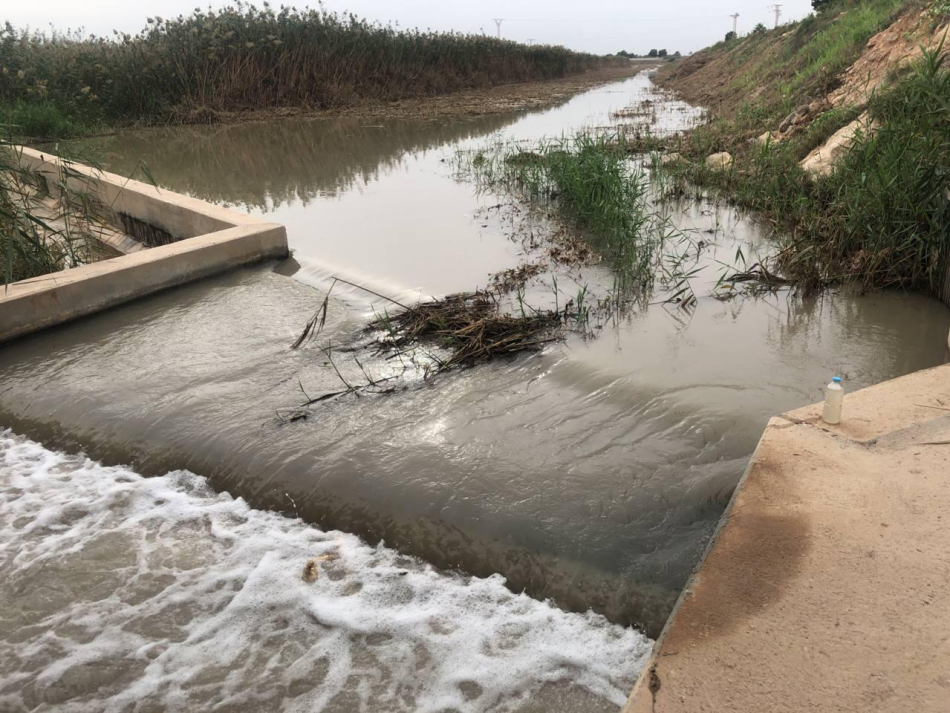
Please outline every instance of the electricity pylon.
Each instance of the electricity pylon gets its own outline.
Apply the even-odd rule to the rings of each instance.
[[[768,7],[774,11],[775,15],[775,26],[777,29],[781,15],[781,8],[784,7],[780,4],[775,4]]]

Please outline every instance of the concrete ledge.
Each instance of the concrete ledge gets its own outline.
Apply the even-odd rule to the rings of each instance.
[[[0,342],[86,315],[160,290],[265,259],[286,257],[288,250],[285,228],[195,199],[84,166],[68,163],[67,180],[81,184],[82,189],[93,193],[107,208],[161,229],[174,237],[176,242],[14,283],[0,294]],[[24,148],[20,159],[32,168],[59,180],[65,163],[48,154]]]
[[[946,712],[950,694],[950,452],[950,364],[906,376],[845,396],[843,424],[832,428],[819,421],[817,405],[772,419],[703,559],[680,598],[624,710],[629,713],[662,713],[706,711],[885,711]]]

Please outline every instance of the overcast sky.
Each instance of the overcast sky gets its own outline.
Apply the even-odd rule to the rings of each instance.
[[[324,6],[333,11],[351,11],[369,19],[425,29],[496,33],[493,18],[503,18],[502,36],[517,40],[562,44],[576,50],[603,53],[625,50],[642,53],[654,47],[683,52],[695,51],[720,39],[732,28],[731,14],[739,12],[739,33],[747,33],[759,21],[771,28],[775,19],[768,0],[664,0],[490,0],[458,2],[451,0],[326,0]],[[135,31],[141,28],[148,15],[172,16],[190,13],[198,3],[192,0],[0,0],[0,20],[10,20],[15,26],[46,30],[51,22],[57,29],[82,27],[97,34],[110,33],[112,29]],[[784,0],[782,21],[802,18],[810,11],[810,0]],[[300,7],[317,3],[293,3]],[[212,8],[226,3],[214,1]]]

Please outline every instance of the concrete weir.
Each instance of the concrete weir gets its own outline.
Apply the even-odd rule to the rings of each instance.
[[[0,293],[0,342],[87,315],[141,296],[268,258],[286,257],[288,249],[285,227],[130,179],[69,162],[68,180],[83,191],[93,194],[104,208],[114,228],[109,244],[120,256],[13,283]],[[24,147],[18,151],[22,163],[39,173],[56,178],[47,182],[56,186],[65,164],[59,157]]]
[[[945,364],[846,395],[841,425],[829,426],[820,420],[820,404],[772,418],[703,560],[685,588],[625,708],[625,713],[664,713],[710,711],[884,711],[925,713],[950,710],[950,457],[950,366]]]

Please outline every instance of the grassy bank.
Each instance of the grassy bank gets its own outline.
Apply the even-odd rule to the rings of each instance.
[[[712,109],[713,121],[704,133],[711,150],[722,150],[776,126],[797,108],[823,98],[840,83],[840,76],[860,55],[873,35],[887,27],[904,12],[923,4],[914,0],[839,0],[820,13],[811,15],[800,22],[744,37],[721,42],[676,63],[660,76],[660,82],[675,89],[690,101]]]
[[[322,10],[262,9],[240,4],[215,11],[199,11],[173,19],[149,18],[145,29],[134,35],[117,33],[107,38],[61,34],[46,35],[23,32],[8,25],[0,32],[0,118],[18,125],[23,134],[45,136],[71,134],[94,126],[146,122],[211,122],[218,113],[286,107],[325,109],[373,101],[389,101],[529,80],[557,78],[619,61],[572,52],[562,47],[524,45],[483,36],[401,30]]]
[[[870,290],[889,287],[934,291],[941,280],[950,252],[950,94],[950,73],[941,47],[926,52],[912,65],[893,70],[864,106],[827,100],[841,85],[841,75],[864,51],[869,38],[900,16],[917,27],[931,17],[936,28],[950,12],[938,3],[839,0],[827,10],[796,25],[713,47],[691,67],[686,61],[667,76],[666,84],[693,94],[702,78],[713,119],[666,149],[680,153],[685,160],[666,168],[678,193],[702,189],[755,211],[776,226],[781,248],[770,266],[809,289],[842,282],[856,283]],[[799,166],[807,154],[859,115],[865,116],[855,137],[828,175],[812,175]],[[730,152],[734,161],[724,170],[706,165],[705,157],[720,150]],[[710,63],[717,63],[722,82],[709,86]],[[738,101],[741,91],[756,93],[755,100]],[[782,132],[781,139],[769,138],[765,132]]]

